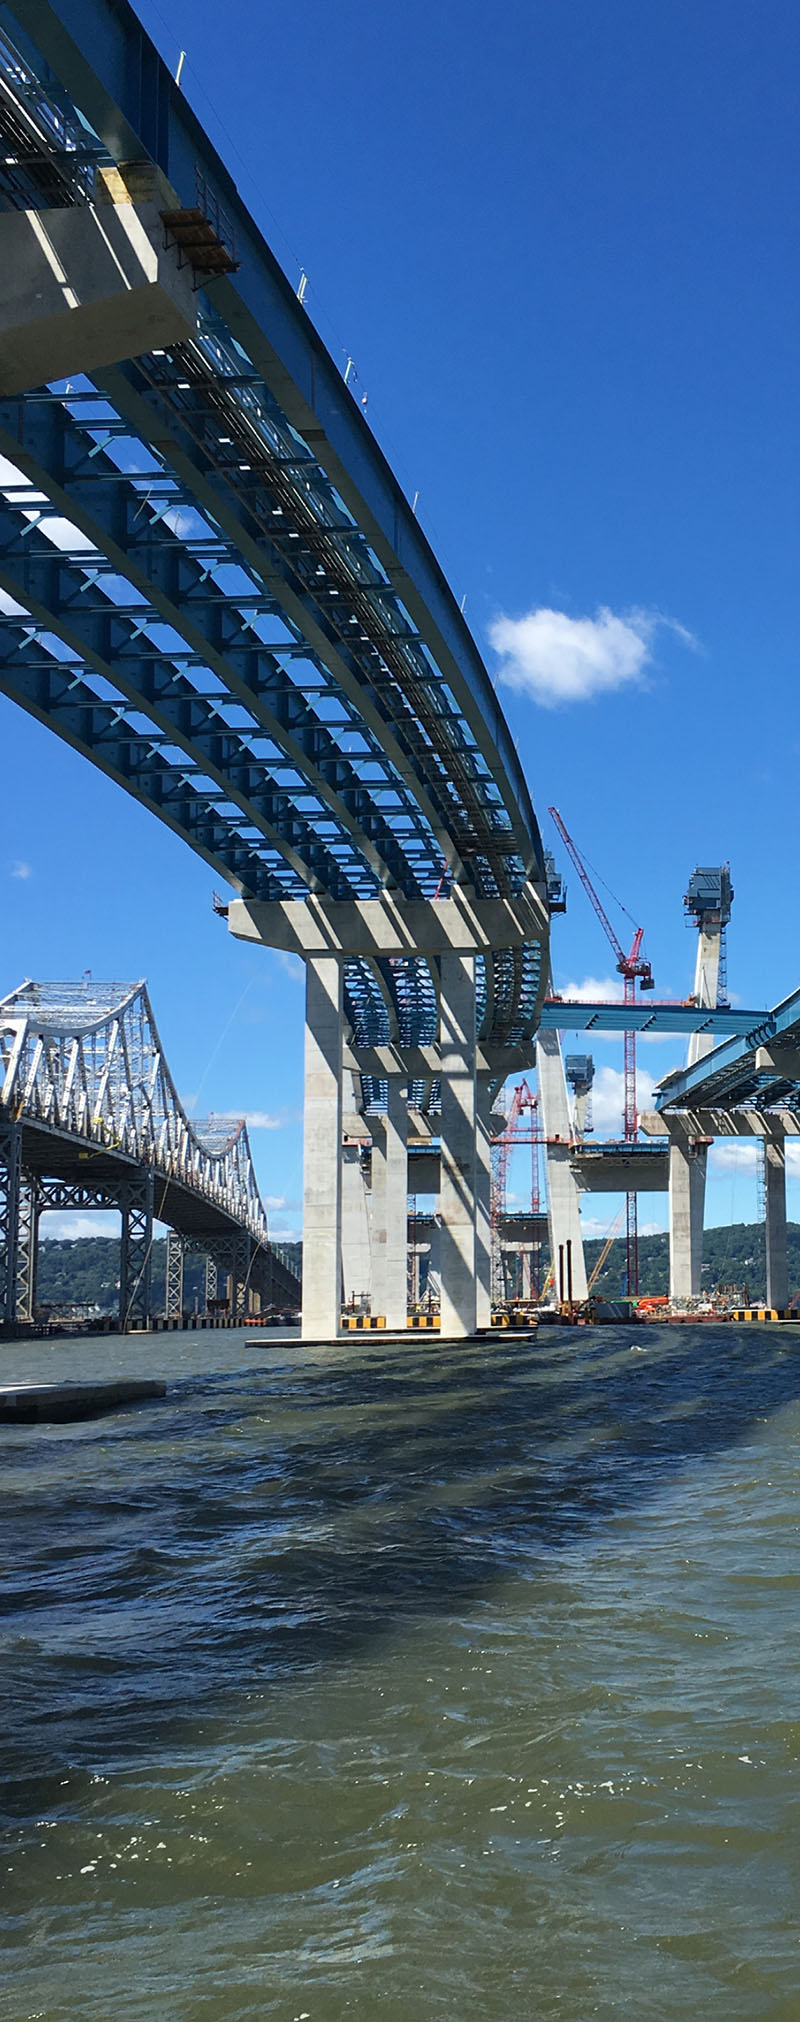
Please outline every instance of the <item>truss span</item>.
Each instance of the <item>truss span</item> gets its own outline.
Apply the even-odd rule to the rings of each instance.
[[[246,898],[431,896],[458,880],[486,899],[547,886],[540,836],[515,748],[478,650],[429,545],[350,392],[252,221],[223,165],[125,0],[11,0],[0,45],[0,204],[11,212],[96,215],[111,192],[153,191],[177,263],[193,216],[216,245],[196,272],[191,325],[182,339],[0,398],[0,582],[7,614],[1,688],[148,807]],[[346,967],[347,1010],[357,1043],[423,1044],[436,1036],[436,964],[418,959],[412,969],[352,961]],[[482,1037],[504,1044],[534,1033],[547,969],[540,940],[478,958]]]
[[[267,1245],[267,1215],[259,1193],[245,1121],[222,1117],[190,1122],[179,1098],[163,1052],[145,984],[26,982],[0,1002],[0,1121],[22,1128],[22,1166],[28,1174],[67,1179],[82,1174],[84,1186],[99,1193],[123,1171],[146,1169],[154,1175],[153,1210],[156,1216],[184,1234],[243,1231],[258,1245]]]

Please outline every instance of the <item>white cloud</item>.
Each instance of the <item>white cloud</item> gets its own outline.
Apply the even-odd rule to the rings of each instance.
[[[120,1214],[115,1211],[101,1210],[88,1214],[70,1211],[45,1211],[41,1223],[41,1238],[43,1242],[50,1240],[77,1240],[89,1237],[118,1238],[120,1231]]]
[[[605,1240],[610,1236],[614,1223],[614,1217],[610,1220],[584,1214],[581,1209],[581,1230],[584,1240],[600,1239]],[[624,1226],[621,1231],[623,1242],[625,1237]],[[618,1229],[617,1234],[621,1234]]]
[[[304,963],[300,957],[285,950],[272,950],[275,958],[283,970],[294,980],[302,980],[304,973]]]
[[[716,1141],[709,1151],[709,1169],[717,1172],[728,1171],[738,1172],[743,1171],[755,1172],[762,1157],[762,1152],[760,1143],[751,1139],[731,1138]]]
[[[490,644],[501,659],[496,678],[544,707],[553,708],[576,701],[584,701],[622,687],[640,684],[653,657],[653,641],[658,628],[668,626],[688,645],[696,644],[690,632],[655,611],[633,609],[621,616],[601,605],[594,616],[576,618],[547,607],[534,608],[516,619],[500,613],[489,626]]]
[[[255,1110],[248,1110],[243,1112],[244,1118],[249,1130],[263,1130],[272,1131],[279,1130],[285,1127],[291,1122],[297,1120],[295,1113],[288,1110],[284,1110],[276,1114]]]
[[[0,611],[5,615],[16,617],[25,617],[29,615],[25,607],[18,602],[5,590],[0,587]]]
[[[606,1137],[621,1138],[624,1126],[624,1076],[622,1071],[604,1065],[596,1073],[592,1091],[592,1110],[595,1135],[599,1138]],[[637,1064],[637,1102],[639,1111],[653,1107],[654,1082],[652,1077]]]
[[[600,978],[589,976],[580,982],[571,981],[559,989],[559,995],[573,1001],[593,1003],[611,1001],[615,1002],[623,1000],[623,979],[619,975]]]
[[[10,874],[12,878],[24,881],[30,878],[33,873],[30,865],[22,860],[15,860],[12,864]]]

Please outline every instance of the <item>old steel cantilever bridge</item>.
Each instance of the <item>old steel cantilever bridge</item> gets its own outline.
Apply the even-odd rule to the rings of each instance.
[[[299,1288],[269,1246],[266,1213],[258,1191],[245,1123],[227,1116],[188,1120],[164,1057],[145,985],[100,984],[84,980],[80,983],[27,982],[0,1002],[0,1259],[2,1263],[0,1327],[6,1331],[35,1317],[39,1219],[48,1210],[115,1208],[122,1214],[119,1315],[122,1328],[148,1323],[152,1313],[152,1253],[154,1220],[167,1223],[166,1314],[178,1318],[183,1308],[183,1261],[187,1248],[206,1255],[207,1294],[217,1297],[219,1279],[230,1279],[232,1312],[243,1315],[255,1301],[296,1298]]]

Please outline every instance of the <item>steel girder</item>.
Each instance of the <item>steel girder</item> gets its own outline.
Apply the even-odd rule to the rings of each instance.
[[[71,136],[76,158],[70,194],[75,201],[79,170],[93,141],[112,162],[154,162],[170,180],[177,204],[195,204],[199,185],[218,214],[224,212],[236,247],[236,280],[221,278],[211,284],[216,315],[249,368],[258,374],[279,406],[302,456],[311,448],[317,468],[361,530],[389,584],[413,608],[412,621],[454,692],[463,721],[485,755],[527,870],[541,864],[540,843],[521,768],[479,654],[422,531],[356,403],[248,213],[231,178],[126,0],[13,0],[3,13],[18,23],[29,68],[28,99],[39,94],[62,123],[74,106]],[[63,148],[54,150],[51,136],[44,133],[41,148],[44,164],[64,169]]]

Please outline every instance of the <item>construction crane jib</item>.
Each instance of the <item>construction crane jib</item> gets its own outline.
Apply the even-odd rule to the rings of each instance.
[[[561,837],[614,953],[617,971],[623,978],[623,995],[625,1004],[634,1004],[636,997],[636,983],[644,991],[653,990],[654,982],[650,962],[641,954],[644,929],[636,925],[629,952],[625,954],[615,930],[596,891],[574,841],[570,835],[557,808],[551,806],[548,810]],[[624,1037],[624,1141],[633,1143],[638,1137],[636,1078],[636,1034],[626,1030]],[[627,1282],[629,1295],[638,1293],[638,1223],[636,1194],[628,1193],[627,1198]]]

